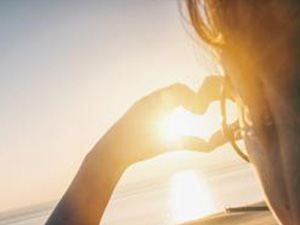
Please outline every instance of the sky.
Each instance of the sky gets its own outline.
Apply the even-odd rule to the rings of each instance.
[[[179,12],[177,0],[104,0],[96,1],[84,0],[80,1],[74,0],[51,0],[39,1],[28,0],[24,1],[0,1],[0,179],[0,211],[6,210],[58,199],[67,187],[77,170],[85,155],[114,122],[138,99],[156,89],[178,82],[184,83],[196,90],[206,75],[218,73],[218,67],[207,50],[192,39],[184,24]]]

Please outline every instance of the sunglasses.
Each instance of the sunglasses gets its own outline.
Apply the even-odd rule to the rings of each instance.
[[[248,142],[253,141],[258,142],[258,137],[256,134],[253,123],[251,119],[248,107],[240,101],[236,102],[238,110],[236,122],[232,124],[228,124],[227,113],[227,100],[230,99],[230,94],[232,87],[229,80],[229,75],[224,76],[221,93],[221,103],[222,127],[223,135],[231,145],[236,153],[245,161],[248,163],[250,162],[249,156],[244,146],[242,147],[239,141],[246,138]],[[266,131],[274,128],[274,124],[272,118],[269,116],[265,116],[262,120],[260,127],[261,131]]]

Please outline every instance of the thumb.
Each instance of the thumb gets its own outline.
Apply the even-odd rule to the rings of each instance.
[[[188,150],[197,151],[205,153],[208,153],[212,151],[213,150],[207,142],[203,139],[197,137],[191,136],[183,136],[174,141],[173,141],[170,143],[168,145],[169,150]]]

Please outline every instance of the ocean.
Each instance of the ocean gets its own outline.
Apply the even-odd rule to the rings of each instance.
[[[237,157],[230,155],[230,157],[225,157],[221,161],[216,160],[212,162],[213,157],[206,157],[199,166],[185,164],[184,166],[163,175],[153,174],[145,178],[139,174],[137,178],[130,181],[126,181],[126,175],[122,180],[115,191],[106,211],[101,224],[110,225],[120,225],[128,224],[132,225],[177,224],[183,223],[186,221],[197,219],[222,211],[227,207],[243,205],[261,201],[263,197],[253,171],[249,164],[245,163]],[[17,210],[7,213],[0,214],[0,225],[33,225],[44,224],[56,203],[52,202]],[[128,172],[133,176],[137,167]]]

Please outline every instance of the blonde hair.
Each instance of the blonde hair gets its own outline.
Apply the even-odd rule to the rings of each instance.
[[[299,26],[300,3],[296,0],[223,0],[184,0],[184,4],[188,14],[188,19],[199,37],[208,44],[214,47],[219,47],[229,41],[235,41],[243,37],[243,41],[258,42],[270,41],[273,38],[278,36],[283,27]]]

